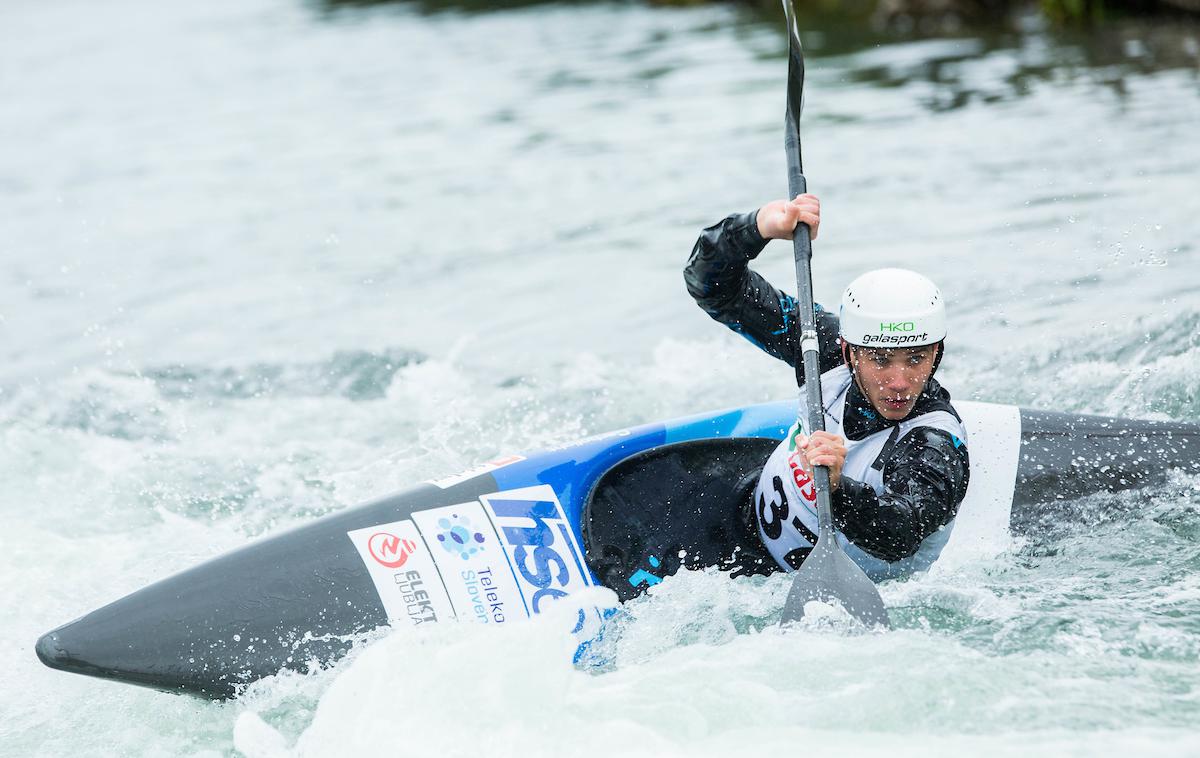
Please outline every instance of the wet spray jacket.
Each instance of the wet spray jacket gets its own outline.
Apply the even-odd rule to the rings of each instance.
[[[834,523],[849,554],[873,576],[896,575],[927,566],[943,547],[968,486],[969,470],[965,428],[950,402],[950,394],[931,377],[910,414],[903,421],[889,421],[873,409],[844,363],[838,335],[838,318],[819,307],[816,321],[820,344],[820,368],[827,430],[845,437],[848,450],[839,485],[831,500]],[[757,230],[756,212],[731,216],[700,234],[684,273],[689,293],[710,316],[796,369],[798,383],[803,384],[795,299],[773,286],[748,266],[767,244]],[[798,568],[816,540],[815,493],[794,449],[793,430],[766,463],[752,502],[753,517],[763,544],[782,568]]]

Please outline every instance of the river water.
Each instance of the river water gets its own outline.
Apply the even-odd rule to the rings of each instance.
[[[493,457],[670,416],[790,396],[791,373],[710,321],[687,298],[679,272],[700,227],[785,193],[781,130],[786,42],[779,21],[729,6],[677,9],[606,3],[511,7],[484,12],[410,4],[329,5],[286,0],[186,3],[6,2],[0,9],[0,505],[5,526],[0,557],[0,753],[15,755],[333,755],[361,749],[398,755],[710,755],[815,750],[823,754],[1198,755],[1200,743],[1200,480],[1176,473],[1165,486],[1076,502],[1072,521],[1008,540],[999,556],[882,587],[900,628],[883,636],[775,629],[786,578],[731,582],[716,574],[683,574],[631,605],[606,674],[572,669],[567,638],[545,624],[496,634],[467,625],[434,637],[395,632],[328,671],[266,679],[236,703],[210,703],[49,671],[32,654],[37,635],[158,578],[269,532]],[[1200,422],[1200,221],[1200,34],[1174,23],[1077,38],[1038,29],[918,41],[812,31],[804,129],[806,175],[825,212],[814,265],[818,301],[833,302],[846,281],[869,266],[906,265],[935,277],[951,304],[950,354],[941,371],[955,396],[1054,409]],[[770,246],[756,266],[781,285],[792,275],[788,246]]]

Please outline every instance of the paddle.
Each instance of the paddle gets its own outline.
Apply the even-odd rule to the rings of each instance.
[[[869,626],[889,626],[887,612],[876,586],[846,554],[838,543],[832,525],[829,472],[826,466],[815,466],[813,471],[818,507],[818,531],[816,544],[794,576],[793,583],[784,607],[781,624],[799,620],[804,614],[805,603],[812,600],[837,601],[855,618]],[[794,232],[794,249],[805,395],[800,402],[808,407],[808,433],[825,429],[818,357],[819,347],[815,321],[811,273],[811,244],[809,227],[801,222]],[[792,198],[807,191],[800,153],[799,124],[802,109],[804,64],[797,23],[791,0],[783,0],[789,35],[788,87],[785,136],[790,194]]]

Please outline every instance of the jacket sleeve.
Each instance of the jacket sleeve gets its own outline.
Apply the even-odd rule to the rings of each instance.
[[[795,367],[798,353],[797,302],[792,296],[774,287],[748,265],[764,248],[767,242],[757,231],[757,210],[749,213],[732,215],[703,231],[696,243],[684,272],[687,289],[699,306],[711,316],[771,355]],[[824,372],[842,363],[836,316],[817,306],[816,320],[820,347],[820,370]]]
[[[835,525],[855,545],[885,561],[896,561],[914,555],[923,540],[953,519],[966,493],[969,477],[969,458],[965,444],[941,429],[922,427],[913,430],[898,441],[883,467],[884,492],[878,495],[870,485],[843,476],[831,502]]]

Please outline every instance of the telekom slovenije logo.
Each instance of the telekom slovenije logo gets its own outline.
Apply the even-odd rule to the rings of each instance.
[[[368,542],[368,549],[373,558],[382,565],[388,568],[398,568],[402,566],[416,549],[415,543],[410,540],[401,538],[388,532],[379,532],[372,535]]]

